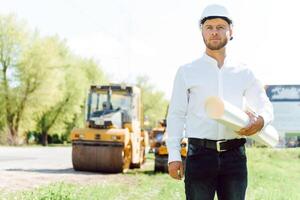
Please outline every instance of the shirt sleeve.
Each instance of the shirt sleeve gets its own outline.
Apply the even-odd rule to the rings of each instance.
[[[266,94],[266,92],[261,82],[251,73],[251,79],[250,84],[246,91],[245,92],[245,96],[247,103],[252,110],[254,111],[264,119],[264,128],[269,124],[271,123],[274,117],[273,112],[273,108],[272,104]]]
[[[172,94],[168,112],[167,121],[167,137],[166,142],[168,150],[169,157],[168,159],[168,163],[175,161],[181,161],[181,157],[180,150],[181,148],[180,143],[182,138],[186,119],[186,115],[188,100],[188,95],[184,75],[183,66],[177,72],[174,82]]]

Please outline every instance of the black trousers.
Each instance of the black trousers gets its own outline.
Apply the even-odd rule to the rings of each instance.
[[[223,152],[218,152],[214,150],[191,144],[189,144],[188,153],[186,160],[185,179],[185,191],[187,200],[213,200],[216,192],[219,200],[244,200],[247,186],[247,161],[245,151],[245,147],[243,146]]]

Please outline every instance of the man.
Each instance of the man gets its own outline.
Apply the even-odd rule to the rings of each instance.
[[[244,145],[246,141],[245,137],[255,134],[266,126],[273,118],[273,109],[271,104],[266,95],[263,87],[250,70],[242,66],[232,63],[226,55],[226,46],[228,41],[232,39],[232,20],[226,8],[219,5],[208,5],[203,12],[200,21],[200,27],[206,48],[205,52],[201,58],[189,64],[180,67],[176,75],[167,120],[167,130],[168,134],[167,143],[169,154],[169,174],[172,178],[180,180],[183,176],[183,166],[180,154],[180,141],[184,131],[189,143],[185,169],[185,191],[187,199],[198,200],[213,200],[216,191],[219,200],[244,200],[247,186],[247,170],[245,150]],[[249,116],[250,120],[249,124],[238,132],[235,132],[211,119],[206,116],[204,109],[204,102],[208,96],[217,96],[244,110],[246,105],[256,112],[246,112]]]

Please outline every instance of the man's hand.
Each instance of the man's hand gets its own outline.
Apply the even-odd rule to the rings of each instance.
[[[256,117],[253,113],[246,111],[246,113],[249,117],[250,119],[249,123],[246,127],[236,132],[241,135],[250,136],[256,133],[262,129],[264,125],[264,121],[262,117],[260,116]]]
[[[170,162],[168,166],[169,175],[173,178],[178,180],[182,180],[181,179],[183,176],[183,165],[181,161],[172,161],[174,162]]]

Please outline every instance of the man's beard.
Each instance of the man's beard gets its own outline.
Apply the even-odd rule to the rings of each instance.
[[[209,42],[208,42],[204,39],[203,39],[205,44],[208,49],[213,50],[219,50],[223,48],[227,43],[228,41],[226,37],[223,41],[222,39],[221,42],[217,45],[213,45]]]

